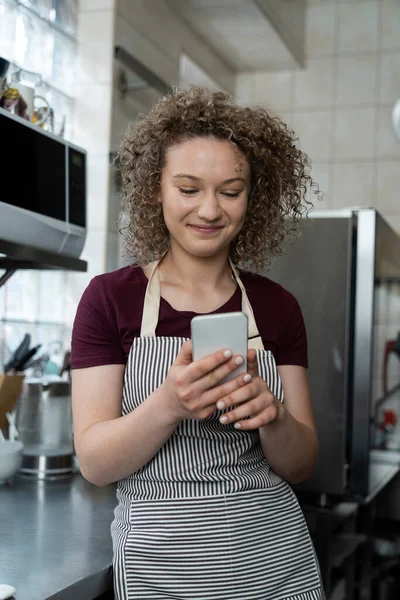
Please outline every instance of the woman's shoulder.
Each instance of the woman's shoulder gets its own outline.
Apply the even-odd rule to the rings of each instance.
[[[136,264],[132,264],[113,271],[95,276],[92,281],[94,281],[96,285],[104,287],[110,290],[126,286],[146,285],[147,279],[140,265]]]
[[[243,283],[249,296],[253,296],[261,300],[275,301],[279,303],[283,303],[291,305],[298,302],[297,301],[294,296],[280,284],[276,282],[272,279],[264,275],[258,273],[247,271],[242,271],[240,272]]]
[[[113,301],[130,297],[132,298],[132,294],[136,294],[146,289],[147,280],[140,265],[134,264],[116,270],[95,276],[90,282],[85,292],[86,296],[90,295],[98,296],[99,293],[108,299]]]

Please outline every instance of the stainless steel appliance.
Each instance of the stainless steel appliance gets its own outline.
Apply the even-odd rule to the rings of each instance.
[[[24,244],[63,255],[78,258],[81,253],[86,239],[86,155],[85,151],[27,121],[0,108],[0,136],[4,143],[4,150],[0,166],[1,184],[0,213],[0,239]]]
[[[71,393],[70,381],[53,380],[42,378],[27,380],[24,384],[23,391],[16,405],[15,420],[20,442],[24,443],[23,458],[20,473],[25,476],[41,479],[58,479],[70,476],[73,471],[73,458],[74,452],[72,426]]]
[[[287,253],[276,260],[267,275],[281,284],[296,296],[302,309],[308,334],[309,356],[309,376],[320,445],[318,465],[311,479],[295,488],[300,493],[359,499],[367,497],[370,486],[370,452],[374,442],[375,406],[383,407],[385,402],[383,369],[386,341],[396,337],[393,330],[400,331],[400,239],[380,215],[374,209],[355,209],[342,211],[328,212],[317,211],[301,223],[301,235],[293,247],[286,248]],[[399,361],[395,359],[389,379],[388,399],[399,398],[390,392],[400,381]],[[390,407],[398,413],[400,406]]]

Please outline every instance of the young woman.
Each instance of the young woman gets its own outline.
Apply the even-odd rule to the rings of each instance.
[[[240,108],[225,93],[195,88],[171,93],[128,128],[120,154],[125,202],[130,218],[126,244],[138,263],[93,279],[82,297],[75,320],[72,349],[74,426],[76,450],[84,477],[99,486],[118,481],[118,505],[112,527],[115,589],[117,600],[202,600],[320,600],[323,596],[318,566],[303,515],[289,484],[301,481],[312,473],[317,453],[317,441],[306,373],[307,361],[306,336],[301,312],[295,298],[272,280],[237,268],[252,262],[257,268],[280,251],[287,220],[297,223],[305,209],[306,195],[311,185],[308,159],[295,145],[293,135],[281,121],[260,108]],[[196,315],[243,310],[249,318],[248,372],[222,385],[220,381],[244,361],[227,348],[199,361],[191,360],[190,321]]]

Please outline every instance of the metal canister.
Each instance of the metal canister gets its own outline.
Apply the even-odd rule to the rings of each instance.
[[[26,380],[20,397],[17,402],[15,416],[15,420],[20,440],[24,445],[23,459],[20,474],[27,477],[32,477],[40,479],[58,479],[69,477],[73,472],[73,459],[74,453],[72,423],[71,388],[70,382],[59,379],[40,378]]]

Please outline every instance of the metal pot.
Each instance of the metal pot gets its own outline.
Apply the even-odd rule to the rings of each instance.
[[[74,452],[72,426],[71,385],[69,381],[42,378],[26,380],[24,384],[23,391],[16,405],[15,421],[20,440],[24,445],[23,459],[20,474],[41,479],[58,479],[70,476],[73,471],[73,458]]]

